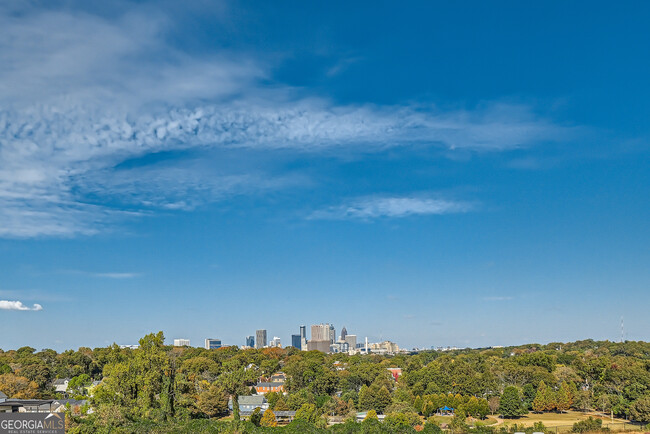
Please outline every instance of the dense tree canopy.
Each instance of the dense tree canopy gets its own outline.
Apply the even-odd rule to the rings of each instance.
[[[564,344],[528,345],[506,348],[463,350],[443,352],[429,351],[416,354],[394,356],[327,354],[286,349],[241,350],[235,347],[207,350],[200,348],[179,348],[166,345],[162,332],[142,337],[139,349],[122,349],[115,345],[104,348],[70,350],[60,353],[47,349],[40,351],[28,347],[0,352],[0,390],[12,398],[55,398],[54,379],[69,378],[69,393],[81,397],[89,394],[94,413],[76,421],[79,427],[94,423],[115,427],[136,423],[158,423],[216,418],[226,415],[228,398],[255,393],[252,387],[260,379],[281,371],[287,375],[286,394],[267,394],[271,409],[277,411],[295,410],[301,423],[320,424],[323,416],[347,418],[359,411],[371,411],[388,416],[389,426],[412,429],[416,417],[428,418],[447,406],[479,420],[492,412],[512,418],[530,409],[541,412],[591,409],[650,423],[650,344],[642,342],[615,343],[590,340]],[[396,382],[386,368],[401,367],[403,375]],[[102,381],[97,387],[91,386],[94,380]]]

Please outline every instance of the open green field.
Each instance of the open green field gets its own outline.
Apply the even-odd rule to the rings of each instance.
[[[570,431],[574,423],[587,419],[590,416],[603,420],[603,427],[610,427],[612,431],[639,430],[644,429],[640,425],[636,425],[622,419],[612,419],[591,413],[587,413],[572,411],[562,413],[530,413],[519,418],[503,420],[503,424],[508,425],[518,424],[517,425],[531,426],[536,422],[542,422],[547,428],[557,428],[557,432],[563,432]]]

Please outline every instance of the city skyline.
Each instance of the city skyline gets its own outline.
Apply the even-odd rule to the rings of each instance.
[[[197,346],[208,337],[237,345],[261,328],[288,345],[299,324],[333,324],[377,343],[387,338],[405,348],[436,346],[478,347],[591,339],[619,341],[621,316],[625,316],[626,339],[649,341],[650,235],[650,58],[642,50],[650,44],[650,3],[564,2],[416,2],[403,5],[370,2],[288,3],[220,1],[115,1],[0,2],[0,236],[0,349],[23,347],[62,349],[136,343],[141,336],[162,330],[169,341],[184,337]]]

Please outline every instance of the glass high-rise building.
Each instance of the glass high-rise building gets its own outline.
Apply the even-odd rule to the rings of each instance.
[[[255,348],[262,348],[267,346],[267,330],[263,329],[256,331],[256,337]]]
[[[248,347],[252,347],[251,348],[255,346],[255,340],[254,336],[247,336],[246,339],[246,344],[244,344]]]
[[[291,335],[291,345],[296,348],[299,349],[301,349],[302,343],[301,345],[302,340],[301,335],[297,335],[293,334],[295,335]]]

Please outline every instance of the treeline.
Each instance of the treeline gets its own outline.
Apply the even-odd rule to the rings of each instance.
[[[233,347],[212,350],[166,346],[162,332],[141,338],[139,350],[122,349],[115,345],[105,348],[71,350],[61,353],[50,350],[37,351],[29,347],[0,352],[0,390],[12,398],[56,398],[53,383],[56,378],[70,378],[73,397],[90,399],[93,414],[72,414],[70,432],[104,428],[129,430],[133,426],[148,426],[152,430],[161,425],[214,423],[208,420],[228,415],[228,399],[253,393],[256,381],[281,371],[287,374],[286,395],[267,394],[271,410],[298,410],[296,423],[307,423],[317,429],[333,419],[352,421],[357,412],[368,411],[387,415],[382,427],[404,425],[435,430],[433,423],[423,424],[442,407],[454,408],[456,428],[462,430],[468,416],[480,421],[491,413],[513,418],[531,411],[596,410],[637,421],[650,422],[650,344],[642,342],[615,343],[589,340],[571,343],[534,344],[508,348],[461,350],[450,352],[429,351],[410,355],[370,356],[302,352],[293,348],[281,349],[243,350]],[[403,374],[396,383],[387,368],[401,367]],[[89,388],[93,380],[102,381],[97,387]],[[239,419],[236,405],[234,419]],[[353,426],[370,426],[373,422]]]

